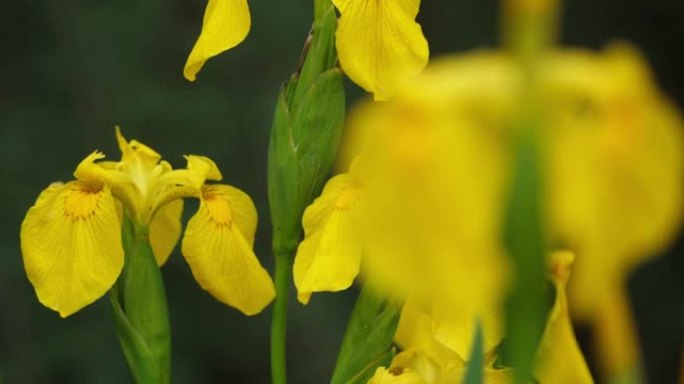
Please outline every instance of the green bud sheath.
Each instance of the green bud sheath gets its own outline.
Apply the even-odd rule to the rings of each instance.
[[[339,354],[331,382],[332,384],[365,383],[372,377],[377,367],[382,366],[389,366],[395,352],[392,343],[398,323],[401,310],[400,304],[380,297],[370,288],[365,285],[358,298],[349,321]]]
[[[134,224],[127,216],[124,220],[122,236],[125,254],[125,264],[122,274],[111,290],[110,294],[117,334],[125,357],[136,383],[170,383],[170,359],[171,337],[166,298],[161,273],[148,240],[148,228]]]
[[[335,40],[336,16],[332,4],[328,2],[327,8],[314,23],[313,33],[305,51],[301,71],[293,76],[283,87],[278,99],[271,132],[268,166],[269,200],[274,231],[274,250],[294,250],[301,237],[301,218],[304,210],[319,193],[329,173],[337,152],[345,114],[345,99],[341,71],[336,67]]]

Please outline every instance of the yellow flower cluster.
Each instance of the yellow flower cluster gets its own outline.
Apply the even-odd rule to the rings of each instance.
[[[423,333],[455,355],[449,362],[466,361],[477,318],[483,326],[485,351],[491,351],[503,338],[501,309],[511,272],[502,239],[507,194],[511,182],[516,132],[512,125],[518,104],[516,99],[523,80],[514,60],[500,52],[477,52],[438,60],[386,104],[363,103],[350,118],[346,159],[355,158],[348,172],[332,178],[316,201],[306,209],[303,221],[305,236],[295,259],[294,277],[301,302],[306,303],[313,292],[346,290],[361,270],[366,280],[393,296],[397,294],[414,302],[430,325]],[[560,340],[540,343],[541,350],[571,339],[573,347],[545,355],[547,360],[570,354],[578,363],[575,382],[592,382],[575,344],[567,313],[596,323],[602,311],[623,296],[626,276],[638,263],[660,252],[675,234],[681,217],[683,160],[682,116],[656,88],[645,63],[632,48],[618,44],[601,53],[576,50],[561,50],[549,53],[538,66],[543,120],[537,135],[540,143],[547,244],[561,245],[576,254],[576,268],[567,293],[570,311],[565,303],[565,282],[568,276],[567,265],[551,268],[558,297],[545,331]],[[405,382],[438,383],[442,379],[411,379],[421,363],[413,358],[396,366],[413,368],[377,372],[375,383],[393,382],[386,376],[407,377]],[[398,361],[424,355],[413,350],[397,356]],[[401,346],[402,331],[396,335]],[[545,376],[543,366],[536,374]]]
[[[333,3],[341,14],[336,35],[336,47],[342,69],[354,82],[373,94],[376,100],[386,100],[395,92],[396,86],[408,78],[418,75],[428,62],[429,48],[420,26],[415,21],[421,0],[386,1],[382,0],[334,0]],[[245,39],[249,31],[251,23],[249,9],[246,0],[209,0],[205,13],[201,33],[187,60],[184,70],[184,76],[191,81],[195,80],[197,74],[207,60],[237,45]]]
[[[207,180],[221,180],[222,176],[214,162],[204,156],[187,155],[187,168],[175,170],[152,149],[137,141],[127,141],[117,127],[116,135],[122,155],[121,161],[98,161],[105,156],[95,151],[79,164],[74,174],[76,180],[65,183],[54,183],[42,192],[27,214],[21,228],[21,246],[26,271],[41,303],[66,317],[96,300],[112,287],[124,266],[124,248],[120,229],[125,216],[148,233],[148,238],[158,265],[165,263],[180,238],[183,198],[192,197],[200,199],[199,210],[188,222],[182,244],[182,252],[200,286],[219,300],[249,315],[260,312],[274,297],[274,287],[268,272],[261,266],[252,249],[257,222],[257,213],[252,200],[243,192],[226,184],[206,184]]]

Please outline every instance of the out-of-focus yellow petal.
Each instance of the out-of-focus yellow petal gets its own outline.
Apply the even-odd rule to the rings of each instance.
[[[513,372],[511,368],[503,369],[495,369],[488,367],[483,367],[483,382],[486,384],[508,384],[513,383]],[[468,367],[451,367],[453,368],[446,369],[442,377],[433,383],[437,384],[445,384],[462,383]],[[541,382],[545,384],[547,383]]]
[[[256,210],[250,198],[244,192],[227,185],[212,185],[203,187],[199,211],[189,220],[182,244],[182,252],[191,268],[193,275],[200,285],[220,301],[233,307],[248,315],[253,315],[259,312],[272,301],[275,295],[274,285],[268,273],[260,264],[252,249],[257,220]]]
[[[483,345],[486,361],[493,361],[495,349],[504,337],[502,322],[502,312],[495,309],[479,310],[473,308],[438,305],[433,310],[432,316],[435,324],[434,336],[437,341],[454,351],[466,361],[471,359],[470,353],[472,348],[472,341],[477,328],[477,321],[481,324],[483,335]]]
[[[165,263],[173,250],[181,234],[181,217],[183,209],[183,200],[177,199],[167,204],[157,211],[150,222],[149,229],[149,240],[155,256],[158,265],[161,266]]]
[[[190,54],[185,65],[183,73],[185,78],[190,81],[194,81],[197,74],[208,59],[236,46],[246,38],[251,25],[251,20],[247,0],[209,0],[205,13],[201,33]]]
[[[69,316],[102,296],[115,282],[123,267],[124,257],[121,239],[121,225],[117,212],[117,204],[108,187],[104,185],[79,181],[75,181],[65,184],[53,184],[41,193],[36,202],[29,210],[22,224],[21,231],[21,244],[24,263],[28,276],[35,289],[40,302],[59,313],[63,317]]]
[[[341,66],[345,73],[357,84],[368,91],[373,93],[376,100],[385,100],[391,96],[399,83],[407,78],[418,75],[428,62],[429,48],[420,26],[415,21],[420,2],[419,0],[400,0],[396,1],[374,0],[332,0],[341,14],[336,36],[336,45]]]
[[[427,384],[427,382],[415,372],[409,369],[392,368],[388,369],[384,367],[378,367],[372,377],[368,382],[368,384]]]
[[[578,384],[586,384],[594,382],[576,340],[569,315],[566,293],[566,286],[570,273],[571,266],[574,261],[574,255],[570,252],[562,251],[552,253],[550,264],[551,276],[556,292],[555,303],[549,316],[545,330],[537,352],[537,361],[535,371],[535,376],[541,383]]]
[[[596,310],[593,324],[596,336],[596,349],[598,361],[603,379],[608,382],[619,382],[618,378],[631,377],[639,377],[642,373],[640,358],[639,341],[633,314],[628,301],[627,293],[624,288],[611,292]]]
[[[315,200],[305,211],[303,218],[303,226],[305,233],[305,238],[299,246],[294,264],[294,279],[298,292],[299,301],[305,304],[309,301],[312,292],[330,291],[334,292],[349,288],[359,271],[361,252],[361,243],[355,233],[355,209],[360,193],[360,187],[352,174],[341,174],[331,179],[326,185],[320,197]]]
[[[413,349],[425,354],[440,365],[445,366],[450,364],[464,366],[467,355],[460,355],[454,350],[450,349],[435,338],[435,325],[433,320],[428,313],[424,311],[412,300],[407,300],[403,306],[399,322],[394,339],[395,343],[404,350]],[[472,337],[471,333],[464,337]]]
[[[448,384],[461,383],[465,375],[468,368],[460,359],[446,362],[439,362],[435,361],[421,350],[410,348],[396,355],[392,361],[389,369],[382,367],[377,369],[373,379],[368,383],[403,383]],[[506,384],[512,382],[512,375],[510,369],[493,369],[487,364],[483,367],[484,379],[484,383],[491,384]]]

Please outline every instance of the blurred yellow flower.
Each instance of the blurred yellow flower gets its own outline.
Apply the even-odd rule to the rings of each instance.
[[[395,337],[395,342],[403,351],[396,355],[389,368],[379,367],[369,383],[402,383],[441,384],[462,382],[470,356],[452,349],[437,338],[438,320],[421,309],[410,300],[405,303]],[[566,251],[558,251],[551,254],[549,258],[549,276],[555,288],[555,300],[547,321],[544,333],[537,350],[536,366],[534,374],[536,380],[541,383],[560,383],[591,384],[593,381],[583,356],[577,344],[570,320],[566,297],[566,287],[574,257],[573,253]],[[493,364],[496,358],[495,349],[500,339],[491,344],[484,336],[485,363],[483,370],[485,383],[512,383],[512,371],[508,368],[494,368]],[[475,326],[461,336],[472,343]],[[475,325],[477,318],[472,316],[465,319]]]
[[[342,69],[355,83],[373,94],[376,100],[387,100],[394,92],[398,83],[406,78],[419,74],[428,62],[429,48],[420,26],[415,20],[419,10],[420,0],[385,1],[381,0],[332,0],[341,14],[336,35],[337,51]]]
[[[79,164],[74,174],[76,179],[65,184],[55,183],[45,189],[28,212],[21,227],[21,245],[26,271],[41,303],[66,317],[99,298],[112,286],[121,272],[125,260],[121,237],[123,213],[137,225],[149,228],[149,241],[158,264],[163,265],[180,237],[183,197],[195,197],[201,199],[199,210],[188,223],[183,243],[183,253],[200,285],[221,301],[249,315],[259,312],[274,298],[273,284],[267,272],[259,263],[252,250],[257,219],[256,209],[248,195],[231,186],[219,184],[205,184],[205,180],[220,180],[222,176],[213,161],[203,156],[187,156],[187,169],[175,170],[152,149],[134,140],[128,142],[117,128],[116,135],[123,158],[118,162],[98,161],[105,156],[95,151]]]
[[[389,294],[413,298],[442,324],[458,324],[459,312],[494,318],[506,289],[508,270],[501,235],[516,133],[512,130],[518,104],[515,98],[524,81],[515,61],[504,53],[483,51],[436,60],[419,76],[403,85],[389,103],[363,103],[348,119],[347,144],[342,150],[343,162],[360,155],[364,159],[359,176],[364,187],[360,224],[355,227],[362,251],[361,272],[368,282],[382,284]],[[682,213],[682,184],[684,171],[682,121],[680,113],[657,88],[646,64],[635,50],[625,45],[614,45],[599,53],[582,50],[552,50],[538,64],[539,97],[542,108],[542,125],[539,133],[547,244],[559,244],[577,254],[575,278],[570,282],[568,298],[573,315],[599,326],[611,324],[610,318],[628,319],[603,335],[621,334],[611,338],[612,365],[631,366],[636,358],[633,331],[624,291],[625,279],[635,266],[662,250],[677,233]],[[468,340],[453,325],[435,333],[442,342],[463,354]],[[484,333],[496,334],[496,324]]]
[[[188,58],[183,71],[184,77],[190,81],[194,81],[198,72],[200,71],[207,60],[239,44],[246,38],[251,26],[251,19],[247,0],[209,0],[206,8],[200,35],[193,48]]]

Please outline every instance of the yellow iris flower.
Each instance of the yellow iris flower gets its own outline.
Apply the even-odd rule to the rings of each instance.
[[[149,229],[149,241],[159,266],[165,263],[180,236],[183,198],[192,197],[200,199],[199,209],[187,224],[181,250],[200,286],[219,300],[249,315],[260,312],[274,297],[274,287],[268,272],[262,267],[252,249],[257,222],[257,212],[249,196],[232,186],[221,184],[206,184],[207,180],[221,180],[222,176],[214,162],[204,156],[187,155],[187,168],[175,170],[152,149],[137,141],[127,141],[117,127],[116,135],[122,155],[120,162],[100,161],[105,156],[96,151],[81,162],[74,173],[76,180],[51,185],[41,193],[36,202],[28,211],[21,228],[21,246],[26,271],[41,303],[67,317],[100,297],[114,284],[125,262],[121,236],[122,215],[127,215],[135,224]]]
[[[208,59],[236,46],[244,40],[249,32],[251,25],[251,18],[247,0],[209,0],[206,8],[200,35],[193,48],[188,58],[183,71],[184,77],[190,81],[194,81],[197,74]]]
[[[395,91],[398,83],[405,79],[419,74],[428,62],[429,50],[427,41],[423,35],[421,27],[415,20],[419,10],[420,0],[332,0],[341,15],[336,35],[336,45],[341,68],[357,85],[374,94],[375,100],[387,100]]]

